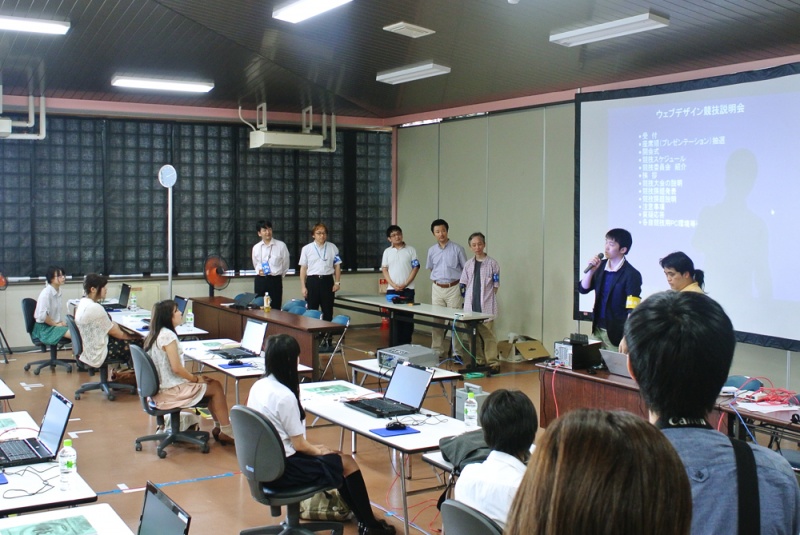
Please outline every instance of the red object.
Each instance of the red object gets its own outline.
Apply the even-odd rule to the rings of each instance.
[[[387,316],[383,316],[382,318],[380,330],[388,330],[389,328],[389,317]],[[381,308],[381,312],[388,313],[388,310],[384,308]]]

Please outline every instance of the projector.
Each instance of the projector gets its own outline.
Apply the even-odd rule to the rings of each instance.
[[[601,363],[600,347],[601,345],[600,341],[587,344],[573,344],[567,341],[555,342],[554,347],[554,365],[559,365],[569,369],[584,369]]]
[[[386,368],[394,368],[400,362],[407,361],[415,365],[425,367],[434,367],[438,366],[438,359],[435,352],[430,348],[418,345],[409,344],[379,349],[377,352],[377,358],[380,366]]]

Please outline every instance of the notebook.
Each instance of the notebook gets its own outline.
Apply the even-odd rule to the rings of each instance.
[[[413,365],[405,361],[395,367],[388,386],[382,398],[360,399],[349,400],[344,402],[346,406],[379,418],[389,418],[418,413],[422,404],[434,374],[433,368],[427,368]]]
[[[627,355],[609,350],[604,349],[600,349],[600,354],[610,373],[612,374],[631,378],[627,365]]]
[[[107,310],[123,309],[127,308],[131,289],[130,285],[122,283],[121,288],[120,295],[117,303],[105,303],[101,305]]]
[[[260,356],[268,324],[266,322],[262,322],[252,319],[247,319],[247,321],[241,342],[240,348],[211,350],[212,353],[227,359],[234,359],[254,357]]]
[[[34,438],[22,439],[14,439],[0,442],[0,464],[2,468],[26,464],[32,464],[53,461],[56,456],[68,422],[74,404],[56,390],[52,390],[51,396],[41,424],[38,436]]]
[[[138,535],[186,535],[189,531],[191,516],[149,480],[146,485],[143,507],[138,531]]]

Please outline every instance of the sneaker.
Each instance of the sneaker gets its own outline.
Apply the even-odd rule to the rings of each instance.
[[[395,527],[389,524],[384,520],[379,520],[377,524],[371,526],[361,523],[358,524],[358,535],[394,535],[396,531]]]

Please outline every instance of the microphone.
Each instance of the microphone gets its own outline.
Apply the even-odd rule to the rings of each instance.
[[[582,272],[585,274],[592,270],[594,266],[592,263],[589,263],[585,270]],[[601,260],[604,258],[604,254],[602,252],[597,255],[597,258]]]

